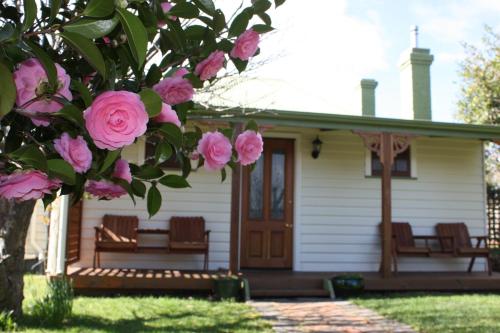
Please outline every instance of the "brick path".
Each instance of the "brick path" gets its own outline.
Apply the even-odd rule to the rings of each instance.
[[[275,333],[301,333],[305,332],[326,333],[340,332],[345,333],[417,333],[410,326],[388,319],[371,310],[356,305],[348,301],[330,301],[310,299],[302,299],[298,300],[275,300],[255,301],[249,302],[256,310],[262,314],[263,318],[272,322]]]

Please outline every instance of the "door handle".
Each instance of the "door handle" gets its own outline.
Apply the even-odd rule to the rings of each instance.
[[[294,226],[291,224],[285,224],[286,229],[287,228],[291,228],[290,229]]]

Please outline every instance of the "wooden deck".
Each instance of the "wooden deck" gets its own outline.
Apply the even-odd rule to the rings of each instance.
[[[173,293],[177,292],[192,293],[211,293],[213,285],[213,280],[218,277],[225,276],[226,272],[215,272],[164,270],[132,269],[117,269],[69,268],[68,275],[73,281],[74,288],[77,293],[122,292],[154,292]],[[365,277],[366,290],[370,292],[377,292],[396,291],[400,292],[413,291],[443,291],[447,292],[486,291],[500,292],[500,273],[493,273],[492,277],[484,273],[446,272],[404,272],[384,280],[377,272],[359,273]],[[244,271],[240,274],[248,280],[252,297],[267,297],[330,296],[324,288],[323,281],[341,273],[335,272],[302,272],[280,271]]]
[[[371,292],[385,292],[432,291],[455,292],[478,291],[500,291],[500,273],[494,273],[490,277],[487,273],[443,272],[403,272],[385,280],[378,272],[365,272],[360,274],[365,278],[365,290]],[[339,272],[301,272],[279,271],[248,271],[243,274],[249,280],[252,296],[329,296],[323,286],[323,280],[332,278],[333,276],[343,274]]]
[[[67,274],[72,279],[74,288],[76,292],[85,293],[99,291],[120,292],[135,291],[164,292],[187,291],[202,291],[209,292],[212,290],[213,280],[218,277],[225,276],[224,272],[183,271],[173,270],[128,269],[82,268],[69,268]]]

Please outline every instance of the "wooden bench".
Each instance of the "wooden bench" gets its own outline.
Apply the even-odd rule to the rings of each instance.
[[[468,229],[465,223],[459,222],[461,223],[440,223],[436,225],[436,231],[438,235],[441,246],[442,252],[454,257],[471,258],[467,272],[471,272],[476,258],[478,257],[482,257],[486,258],[488,269],[488,274],[492,275],[492,265],[490,251],[488,247],[486,236],[470,236]],[[472,243],[472,238],[477,240],[475,247]],[[482,241],[484,241],[484,245],[481,246]]]
[[[488,272],[491,276],[491,258],[489,249],[486,242],[487,236],[482,236],[470,237],[466,223],[440,223],[436,225],[437,236],[414,236],[410,223],[404,222],[392,222],[392,255],[395,274],[398,272],[398,257],[429,257],[440,258],[467,257],[471,259],[468,269],[471,273],[476,257],[482,257],[486,258],[488,266]],[[429,241],[435,241],[439,247],[434,249],[430,246]],[[417,246],[416,241],[421,240],[425,241],[424,245]],[[477,239],[476,247],[472,245],[472,239]],[[484,241],[484,246],[480,246],[482,241]]]
[[[95,249],[93,261],[93,267],[96,268],[96,262],[98,267],[100,266],[100,252],[135,252],[137,248],[137,240],[138,220],[137,216],[104,215],[102,224],[99,227],[95,227]]]
[[[205,221],[203,217],[172,217],[170,221],[170,230],[166,229],[138,229],[138,218],[134,216],[104,215],[102,224],[99,227],[95,227],[95,250],[93,264],[93,268],[100,267],[100,252],[123,252],[171,254],[204,254],[204,269],[208,271],[209,241],[209,230],[205,230]],[[138,246],[138,234],[157,234],[166,236],[166,241],[165,246]]]
[[[407,257],[427,257],[431,256],[432,251],[428,243],[429,240],[436,240],[437,236],[414,236],[411,225],[406,222],[392,222],[392,255],[395,274],[398,272],[398,265],[397,261],[398,257],[406,256]],[[425,240],[425,246],[416,246],[416,240]]]
[[[167,235],[168,239],[167,243],[169,252],[171,253],[188,254],[204,254],[204,270],[208,270],[209,248],[209,238],[210,230],[205,230],[205,221],[203,217],[172,217],[170,220],[170,229]]]

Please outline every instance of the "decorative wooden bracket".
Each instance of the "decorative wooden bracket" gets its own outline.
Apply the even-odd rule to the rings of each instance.
[[[383,132],[370,132],[354,131],[354,133],[359,135],[363,140],[365,147],[371,151],[376,153],[380,158],[383,154],[383,150],[386,148],[382,144],[382,140]],[[391,133],[391,147],[392,145],[391,154],[391,165],[392,165],[396,156],[401,153],[405,151],[409,146],[412,140],[416,135],[406,134]],[[383,159],[381,158],[381,163],[383,163]]]

